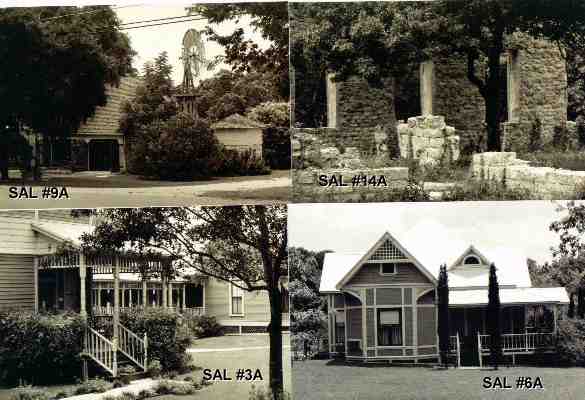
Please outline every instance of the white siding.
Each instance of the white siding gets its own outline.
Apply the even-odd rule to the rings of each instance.
[[[268,295],[265,291],[259,292],[244,292],[244,316],[229,316],[229,302],[231,301],[229,291],[229,284],[210,277],[206,284],[205,291],[206,315],[213,316],[219,321],[250,322],[263,322],[267,324],[270,320],[270,312]]]
[[[33,257],[24,255],[14,255],[0,254],[0,308],[17,308],[34,309],[34,276]]]
[[[230,149],[242,151],[248,149],[256,150],[256,155],[261,158],[262,154],[262,145],[263,139],[262,134],[262,130],[258,128],[242,128],[238,129],[215,129],[215,133],[220,143]]]

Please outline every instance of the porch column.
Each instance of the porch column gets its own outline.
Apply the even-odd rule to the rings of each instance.
[[[147,282],[145,278],[146,277],[143,277],[142,284],[143,306],[145,308],[149,307],[148,306],[148,299]]]
[[[367,321],[366,316],[367,312],[366,303],[366,289],[361,289],[360,293],[362,305],[362,347],[363,355],[366,359],[367,357],[367,349],[368,345],[367,340]]]
[[[327,297],[328,306],[327,311],[328,309],[327,321],[328,325],[329,343],[329,353],[332,353],[333,346],[334,340],[335,342],[334,332],[332,329],[332,315],[334,315],[334,309],[332,308],[332,304],[333,304],[331,299],[332,295],[328,294]]]
[[[33,260],[34,278],[33,276],[34,286],[34,309],[35,313],[39,311],[39,261],[38,256],[35,256]]]
[[[162,306],[163,308],[167,308],[168,307],[168,303],[167,290],[168,289],[167,284],[167,279],[163,272],[161,275],[162,293]]]
[[[86,265],[85,256],[82,252],[79,255],[79,267],[80,289],[80,313],[84,318],[87,317],[86,302],[86,283],[87,269]]]
[[[553,328],[553,333],[556,334],[557,332],[557,325],[558,311],[558,307],[555,303],[553,306],[553,323],[554,321]]]
[[[169,278],[168,287],[168,294],[169,298],[168,299],[169,307],[172,308],[174,307],[173,298],[173,285],[170,279]]]
[[[186,308],[186,285],[187,284],[183,283],[182,288],[182,310],[185,310]]]
[[[115,255],[113,258],[113,266],[114,288],[114,299],[113,322],[113,338],[117,345],[118,337],[118,329],[120,314],[119,316],[120,296],[119,268],[118,257]]]

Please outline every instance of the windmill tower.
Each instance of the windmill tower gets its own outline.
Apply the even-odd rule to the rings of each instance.
[[[208,63],[205,58],[205,48],[203,42],[201,33],[194,29],[189,29],[183,37],[182,44],[182,54],[181,59],[183,63],[184,72],[183,77],[183,81],[180,89],[180,93],[176,96],[179,105],[180,111],[197,117],[197,113],[194,93],[195,83],[200,76],[202,70]]]

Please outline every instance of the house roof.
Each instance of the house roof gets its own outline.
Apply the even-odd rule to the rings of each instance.
[[[505,304],[569,304],[569,299],[566,290],[561,287],[552,287],[548,288],[523,288],[499,289],[500,303]],[[488,289],[479,289],[477,290],[450,290],[449,295],[449,306],[455,306],[487,305],[488,301]]]
[[[33,230],[59,242],[68,242],[75,246],[81,246],[81,236],[86,233],[92,233],[94,228],[87,224],[82,224],[66,222],[60,222],[52,221],[50,222],[42,221],[30,223]]]
[[[392,232],[391,237],[417,261],[423,271],[427,271],[434,279],[438,278],[440,265],[444,263],[449,267],[449,287],[459,289],[483,288],[488,286],[489,276],[489,263],[495,263],[498,274],[498,281],[501,287],[530,287],[531,283],[527,263],[527,256],[511,248],[495,247],[479,243],[472,245],[465,241],[464,232],[449,231],[442,225],[430,222],[418,224],[406,232]],[[362,260],[366,258],[367,254],[365,250],[362,254],[348,253],[329,253],[325,255],[320,290],[325,293],[333,293],[338,291],[339,285],[347,281],[349,276],[359,268]],[[460,265],[468,251],[473,251],[481,258],[485,258],[486,264],[477,266]]]
[[[219,121],[212,125],[212,129],[249,129],[256,128],[260,129],[265,127],[265,125],[259,122],[249,118],[243,116],[239,114],[233,114]]]

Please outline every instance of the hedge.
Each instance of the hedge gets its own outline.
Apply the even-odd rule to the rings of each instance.
[[[84,319],[77,314],[43,315],[20,311],[0,311],[0,383],[11,385],[24,382],[32,384],[67,382],[72,381],[80,375],[81,369],[81,354],[83,347],[83,339],[86,323]]]

